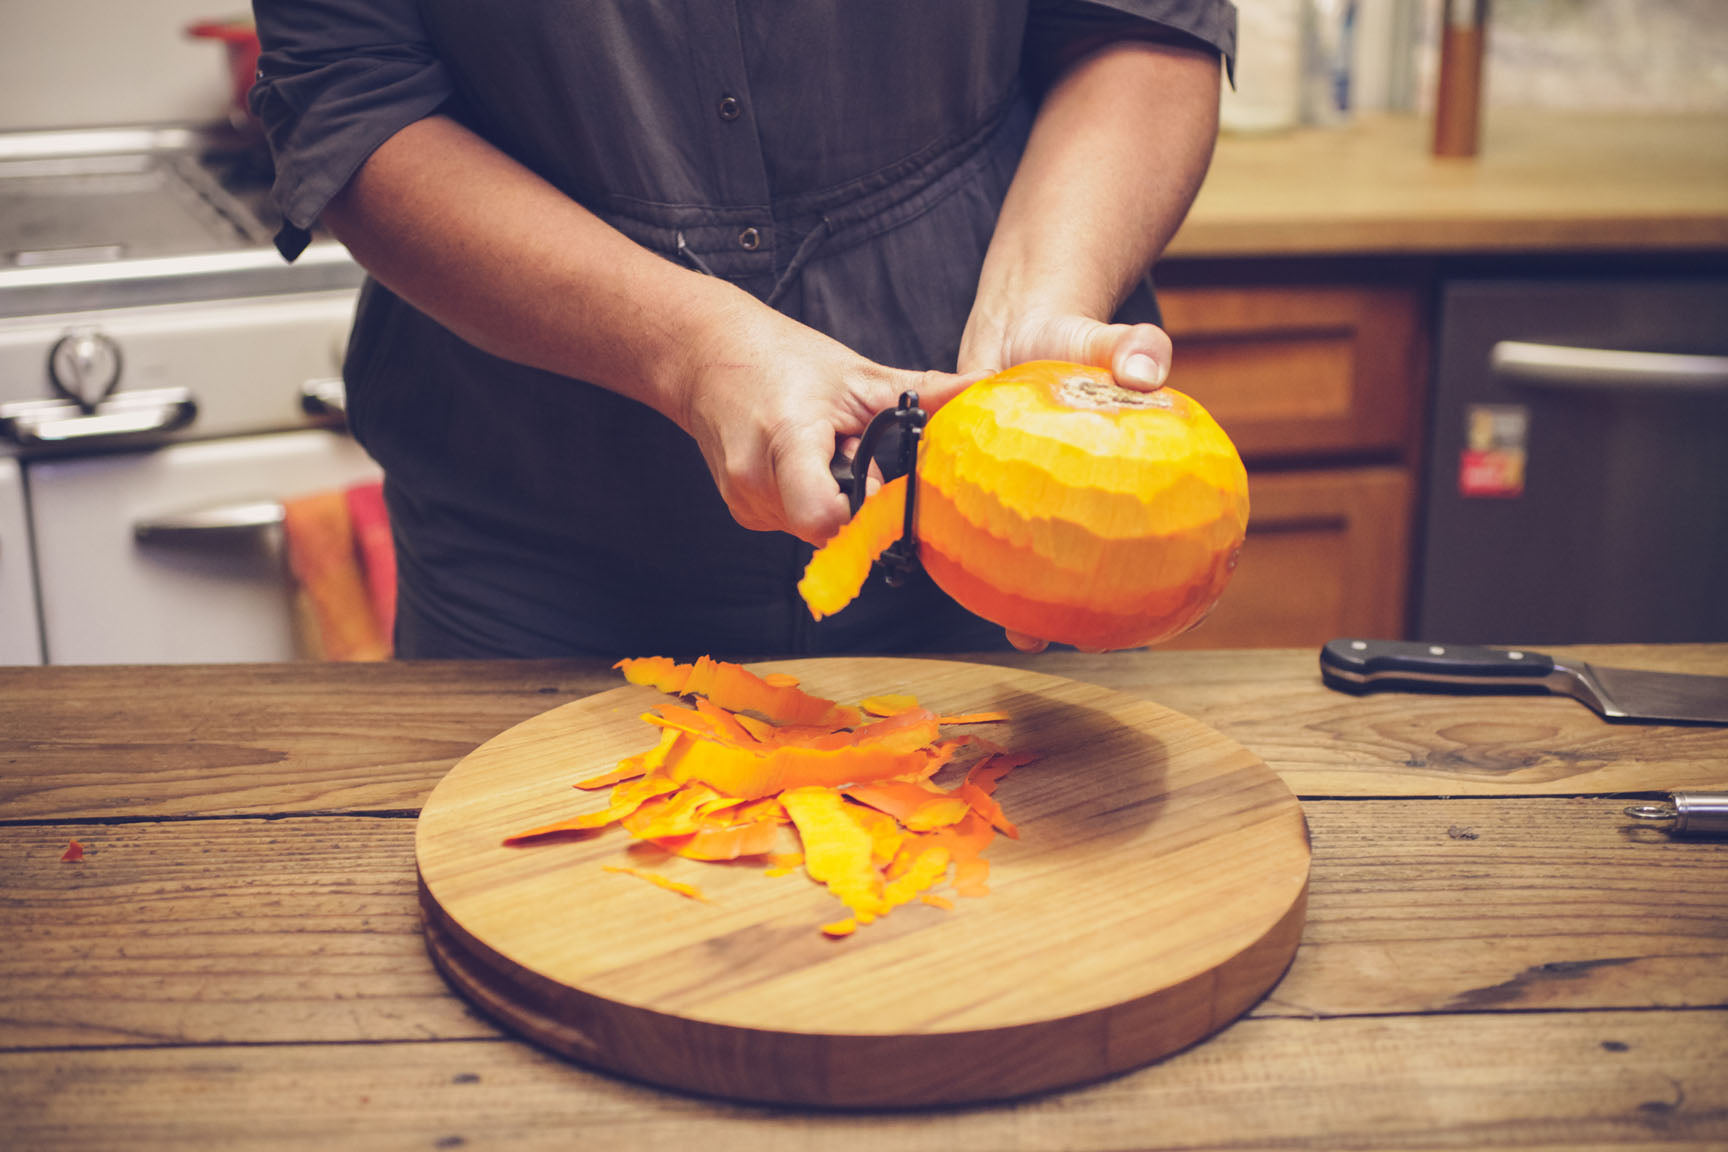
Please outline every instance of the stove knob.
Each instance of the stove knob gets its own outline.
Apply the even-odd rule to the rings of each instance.
[[[51,349],[48,366],[50,380],[57,391],[77,404],[86,413],[91,412],[115,390],[121,374],[121,355],[118,345],[107,335],[95,328],[80,328],[67,331]]]

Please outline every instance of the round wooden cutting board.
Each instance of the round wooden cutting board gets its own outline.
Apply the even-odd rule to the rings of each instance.
[[[913,902],[841,939],[819,931],[848,912],[801,871],[769,877],[760,863],[707,864],[664,855],[647,861],[618,826],[587,838],[504,846],[505,836],[604,806],[608,791],[579,792],[571,786],[656,743],[641,714],[668,697],[628,685],[549,710],[491,739],[457,764],[432,793],[418,821],[416,851],[429,948],[450,983],[505,1026],[583,1063],[679,1089],[745,1100],[832,1107],[900,1107],[1004,1099],[1091,1080],[1150,1062],[1221,1029],[1263,996],[1292,960],[1302,930],[1310,855],[1297,799],[1259,758],[1211,728],[1145,700],[1026,670],[930,660],[845,658],[784,661],[755,668],[796,674],[808,692],[846,702],[899,691],[944,714],[1003,710],[1013,719],[975,729],[998,743],[1039,756],[1003,779],[995,795],[1021,836],[991,841],[989,895],[955,899],[951,909]],[[706,900],[690,899],[603,866],[638,866],[699,887]]]

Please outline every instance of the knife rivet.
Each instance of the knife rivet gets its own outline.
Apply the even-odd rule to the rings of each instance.
[[[1365,641],[1357,640],[1351,642],[1351,646],[1352,650],[1361,651],[1366,650],[1368,646]]]
[[[1521,651],[1509,651],[1507,654],[1508,658],[1514,660],[1522,660],[1526,655]]]
[[[1444,655],[1446,650],[1443,646],[1435,645],[1431,645],[1428,650],[1431,655],[1436,656],[1440,656]]]

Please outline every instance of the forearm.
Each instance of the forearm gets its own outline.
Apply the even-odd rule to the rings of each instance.
[[[827,466],[839,440],[859,435],[874,414],[911,389],[933,407],[966,385],[963,378],[877,366],[814,329],[782,315],[726,281],[683,268],[638,245],[455,122],[434,116],[401,130],[374,154],[323,214],[329,227],[377,279],[469,342],[502,357],[589,381],[655,408],[693,437],[734,517],[746,528],[787,531],[814,543],[826,540],[846,517],[846,504]]]
[[[682,422],[682,381],[689,376],[693,338],[733,309],[753,303],[729,284],[677,266],[631,241],[515,161],[450,119],[434,117],[411,124],[381,146],[324,212],[324,222],[377,279],[474,345],[506,358],[587,380],[641,401]]]
[[[1027,314],[1082,316],[1106,322],[1176,232],[1204,178],[1217,132],[1219,68],[1215,55],[1181,48],[1129,42],[1110,45],[1080,60],[1055,83],[1041,106],[1031,137],[1007,196],[984,264],[969,342],[987,341]]]

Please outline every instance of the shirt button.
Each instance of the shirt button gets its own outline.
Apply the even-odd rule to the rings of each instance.
[[[759,248],[761,241],[760,231],[754,227],[746,227],[738,234],[738,244],[747,251],[754,251]]]
[[[736,97],[728,95],[719,100],[718,113],[721,119],[725,121],[734,121],[742,114],[742,104]]]

